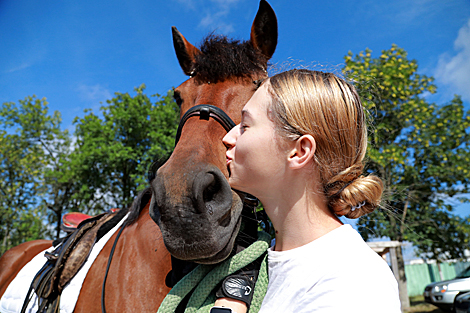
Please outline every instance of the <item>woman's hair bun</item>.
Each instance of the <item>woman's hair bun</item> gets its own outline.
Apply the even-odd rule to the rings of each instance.
[[[345,216],[351,219],[355,219],[367,214],[373,212],[380,203],[383,190],[383,180],[372,174],[367,176],[360,176],[346,182],[342,181],[343,182],[336,181],[336,186],[331,186],[330,190],[325,190],[328,198],[328,206],[337,216]]]

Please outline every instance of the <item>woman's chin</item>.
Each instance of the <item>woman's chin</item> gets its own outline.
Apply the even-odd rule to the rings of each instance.
[[[229,178],[229,183],[232,189],[238,192],[247,193],[253,195],[253,188],[249,188],[246,184],[240,184],[235,181],[231,181]]]
[[[232,176],[230,176],[228,180],[229,184],[232,189],[241,191],[245,192],[247,192],[241,189],[246,189],[244,188],[243,188],[243,184],[240,184],[240,180],[236,177]]]

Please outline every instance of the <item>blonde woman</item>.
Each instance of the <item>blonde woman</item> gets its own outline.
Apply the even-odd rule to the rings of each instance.
[[[343,225],[338,216],[357,218],[374,210],[380,203],[383,186],[382,182],[376,175],[363,175],[363,161],[367,146],[367,134],[364,111],[358,95],[353,86],[333,74],[306,70],[291,70],[274,76],[264,82],[245,106],[242,112],[242,121],[224,137],[223,141],[227,148],[227,164],[230,174],[229,182],[232,188],[249,193],[260,199],[276,231],[275,245],[268,250],[268,269],[269,283],[267,292],[260,313],[287,312],[362,312],[401,312],[397,283],[386,262],[369,248],[357,232],[349,225]],[[246,304],[221,302],[215,304],[232,307],[234,312],[246,313]]]

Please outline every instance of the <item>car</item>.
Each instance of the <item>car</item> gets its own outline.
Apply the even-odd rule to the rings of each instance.
[[[470,291],[470,265],[459,275],[455,279],[432,283],[426,286],[424,292],[424,296],[425,302],[432,304],[436,306],[442,310],[452,312],[454,308],[454,301],[457,295],[465,292]]]
[[[467,292],[457,295],[454,301],[454,307],[455,313],[470,313],[470,292]]]

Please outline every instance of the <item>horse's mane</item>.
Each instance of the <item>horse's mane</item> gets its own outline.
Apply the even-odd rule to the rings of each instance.
[[[254,48],[250,41],[241,41],[228,38],[224,36],[211,34],[204,39],[200,47],[201,54],[197,54],[195,58],[195,66],[193,76],[202,83],[210,82],[215,83],[233,77],[242,77],[253,74],[260,71],[266,71],[267,59],[259,50]]]
[[[147,188],[140,192],[134,200],[130,207],[126,210],[125,211],[130,214],[129,215],[125,221],[125,225],[127,226],[135,222],[138,218],[142,210],[147,204],[150,201],[151,197],[151,189],[152,188],[148,187]]]

